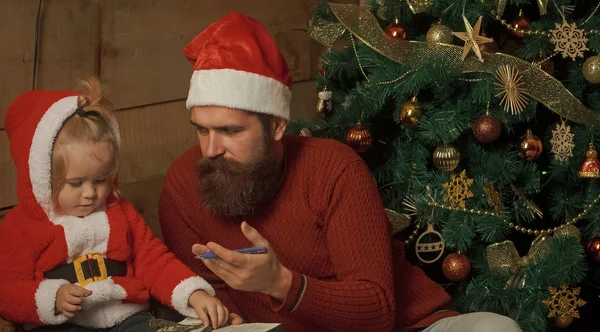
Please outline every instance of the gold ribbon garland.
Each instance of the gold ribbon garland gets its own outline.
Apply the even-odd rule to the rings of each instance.
[[[413,13],[414,14],[425,12],[430,8],[433,2],[432,0],[406,0],[407,3],[409,7]]]
[[[432,5],[434,0],[405,0],[408,6],[414,15],[415,14],[426,12]],[[379,17],[385,18],[384,12],[386,8],[382,0],[375,0],[379,8],[378,13]]]
[[[547,12],[547,8],[549,0],[537,0],[540,15],[544,16]],[[506,6],[507,2],[507,0],[498,0],[497,5],[497,12],[501,15],[502,15]]]
[[[347,30],[364,43],[377,52],[391,60],[414,68],[426,65],[432,57],[436,57],[436,61],[448,67],[460,69],[463,73],[485,73],[494,74],[501,65],[508,65],[522,72],[528,72],[523,77],[524,87],[528,92],[529,96],[541,103],[555,113],[575,123],[591,125],[600,123],[600,112],[596,112],[586,107],[564,87],[562,83],[539,68],[528,62],[512,56],[500,53],[490,54],[485,53],[484,62],[479,62],[476,57],[468,57],[462,62],[461,57],[462,47],[447,44],[400,40],[394,39],[387,36],[380,27],[375,16],[365,8],[358,5],[329,3],[329,7],[340,23],[325,22],[319,19],[315,19],[311,22],[310,33],[312,38],[331,48],[336,40]]]

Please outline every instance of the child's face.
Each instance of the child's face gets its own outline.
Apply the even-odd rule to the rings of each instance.
[[[66,182],[64,186],[58,194],[58,202],[61,212],[65,214],[80,217],[84,217],[95,211],[104,209],[106,200],[111,191],[110,184],[111,179],[109,177],[111,169],[111,163],[112,153],[108,143],[104,142],[95,143],[90,141],[70,143],[64,146],[66,161]]]

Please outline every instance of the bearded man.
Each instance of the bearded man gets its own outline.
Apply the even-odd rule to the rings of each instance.
[[[359,156],[347,146],[332,140],[283,135],[290,116],[291,78],[288,66],[266,30],[255,20],[238,13],[232,13],[213,24],[193,39],[185,48],[184,55],[194,66],[187,102],[191,122],[197,132],[199,145],[190,149],[174,162],[166,175],[160,200],[160,221],[165,243],[180,259],[213,285],[218,297],[231,312],[240,313],[242,317],[231,316],[233,322],[280,322],[287,332],[354,331],[390,331],[394,329],[420,329],[439,321],[447,328],[455,324],[443,318],[457,316],[468,322],[469,315],[459,316],[450,309],[450,298],[441,287],[426,277],[421,270],[407,263],[401,245],[392,247],[389,224],[371,173]],[[499,316],[486,331],[517,331],[512,320]],[[268,252],[250,255],[231,251],[252,246],[265,246]],[[218,256],[214,259],[196,259],[195,256],[211,251]],[[457,331],[479,331],[465,328],[463,323]]]

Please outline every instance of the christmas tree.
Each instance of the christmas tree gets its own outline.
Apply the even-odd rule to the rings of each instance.
[[[600,4],[595,0],[371,0],[364,6],[320,3],[311,20],[310,35],[327,48],[320,60],[318,117],[309,121],[298,121],[289,126],[290,133],[341,140],[357,150],[371,169],[397,237],[404,239],[416,262],[449,290],[461,312],[489,311],[507,315],[516,320],[524,331],[545,331],[557,327],[576,326],[591,298],[598,298],[600,282],[600,213],[600,163],[596,150],[600,144]],[[443,276],[435,277],[435,270],[443,272]]]

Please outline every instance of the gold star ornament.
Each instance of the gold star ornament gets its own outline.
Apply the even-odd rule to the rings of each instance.
[[[503,65],[498,68],[496,72],[496,78],[498,82],[494,82],[495,89],[499,92],[494,97],[501,97],[500,103],[504,106],[504,110],[514,115],[521,113],[528,104],[528,100],[526,96],[528,92],[524,87],[524,83],[522,80],[522,76],[517,69],[509,65]]]
[[[463,14],[463,18],[465,25],[466,32],[454,32],[453,34],[465,42],[463,50],[462,59],[463,60],[465,59],[471,49],[477,56],[480,62],[484,61],[480,50],[479,45],[489,43],[493,41],[493,39],[489,38],[479,35],[482,21],[482,17],[479,17],[474,27],[472,27],[466,17]]]

